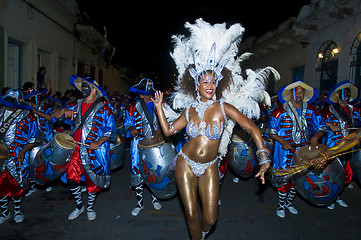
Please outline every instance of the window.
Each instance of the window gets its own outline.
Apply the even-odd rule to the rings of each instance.
[[[22,86],[22,45],[11,41],[9,40],[8,44],[7,53],[7,77],[5,85],[5,87],[16,88],[21,88]]]
[[[356,85],[359,89],[361,86],[361,40],[361,33],[359,33],[355,39],[352,45],[350,55],[351,55],[350,72],[350,81]]]
[[[293,70],[293,79],[292,79],[293,81],[291,82],[300,81],[298,80],[303,81],[304,81],[304,66],[298,66],[300,67],[295,67]]]
[[[328,40],[322,44],[317,53],[316,60],[316,76],[318,76],[319,82],[319,86],[321,94],[331,89],[337,82],[338,55],[339,51],[338,47],[334,41]]]

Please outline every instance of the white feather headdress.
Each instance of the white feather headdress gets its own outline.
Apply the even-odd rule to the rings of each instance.
[[[210,52],[214,45],[216,46],[216,53],[214,57],[214,65],[226,64],[221,68],[225,67],[231,71],[233,80],[232,86],[229,86],[229,90],[222,93],[225,102],[233,105],[250,119],[259,118],[260,114],[258,103],[264,101],[265,95],[263,94],[265,89],[265,84],[271,71],[275,75],[276,80],[280,77],[277,71],[270,67],[256,71],[249,69],[246,70],[247,78],[243,79],[241,72],[240,62],[249,57],[251,53],[246,53],[237,58],[238,49],[244,29],[240,24],[235,24],[227,28],[225,23],[212,25],[206,22],[201,19],[197,19],[195,24],[185,23],[185,26],[191,34],[188,38],[183,35],[178,35],[172,36],[174,44],[174,49],[171,55],[176,65],[179,74],[175,84],[174,91],[172,95],[173,101],[172,107],[175,109],[185,109],[196,100],[193,95],[186,94],[180,86],[181,79],[189,65],[193,64],[195,65],[199,62],[206,66],[209,58]],[[226,153],[228,144],[233,130],[234,124],[233,120],[228,120],[226,124],[226,128],[223,133],[219,150],[219,155],[223,157]],[[164,110],[167,117],[168,115],[170,121],[174,119],[175,114],[170,112],[170,107]]]

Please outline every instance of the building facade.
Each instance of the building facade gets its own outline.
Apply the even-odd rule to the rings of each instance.
[[[68,80],[71,75],[77,73],[83,76],[89,76],[99,81],[107,89],[120,89],[119,79],[120,75],[117,68],[111,67],[110,62],[114,49],[105,37],[91,26],[83,25],[80,19],[78,6],[76,0],[0,0],[0,87],[22,88],[23,83],[30,81],[36,83],[38,70],[42,66],[46,67],[47,71],[45,78],[50,80],[50,88],[54,91],[64,91],[72,88]]]
[[[361,88],[361,16],[360,1],[356,0],[313,0],[310,4],[301,8],[297,17],[294,17],[279,25],[278,29],[269,32],[258,38],[252,38],[246,39],[242,47],[243,51],[253,52],[254,56],[249,59],[250,65],[254,68],[259,68],[269,65],[274,67],[280,72],[281,80],[271,85],[270,93],[276,93],[280,87],[290,83],[298,79],[306,82],[315,88],[319,89],[320,94],[325,94],[334,85],[338,82],[348,79]]]

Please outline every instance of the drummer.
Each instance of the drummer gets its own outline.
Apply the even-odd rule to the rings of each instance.
[[[314,91],[312,87],[301,81],[297,81],[281,89],[278,94],[279,99],[283,104],[276,108],[268,121],[265,133],[267,134],[275,141],[273,155],[273,169],[286,169],[293,165],[292,157],[299,147],[302,145],[310,144],[311,148],[317,147],[318,141],[324,134],[326,126],[323,119],[316,109],[307,102],[313,97]],[[292,183],[289,179],[282,179],[272,176],[271,184],[277,188],[279,201],[276,213],[279,218],[284,218],[286,208],[293,214],[298,214],[297,209],[293,206],[292,201],[295,197],[296,191]]]
[[[36,145],[43,145],[51,140],[53,136],[53,129],[51,121],[51,115],[53,111],[50,105],[46,104],[40,96],[48,94],[48,89],[44,89],[43,91],[40,91],[33,86],[26,91],[24,87],[23,91],[29,94],[24,95],[24,101],[28,103],[32,108],[34,114],[35,114],[37,125],[39,129],[39,137]],[[27,197],[36,191],[35,183],[32,177],[30,177],[30,185],[28,193],[26,195]],[[47,185],[46,191],[51,191],[52,187]]]
[[[79,143],[73,153],[67,171],[66,177],[69,189],[76,203],[76,208],[68,217],[69,220],[74,220],[85,210],[82,201],[81,189],[80,185],[81,175],[85,174],[85,182],[88,194],[87,216],[88,220],[93,220],[97,217],[93,207],[97,196],[102,189],[110,187],[110,139],[115,139],[116,135],[116,123],[109,102],[104,98],[106,94],[103,88],[96,81],[89,78],[83,78],[76,75],[70,76],[70,83],[82,92],[83,99],[69,102],[66,108],[55,110],[52,117],[58,119],[64,115],[67,118],[74,120],[73,127],[71,134],[75,140]]]
[[[326,99],[330,106],[324,108],[321,114],[325,120],[327,128],[327,132],[324,140],[326,145],[330,147],[330,148],[337,144],[342,138],[348,135],[355,131],[351,129],[357,127],[355,126],[360,126],[361,109],[357,107],[352,106],[349,102],[355,100],[358,95],[358,88],[354,85],[348,80],[346,80],[339,83],[332,88],[328,93]],[[351,182],[353,173],[348,160],[349,156],[350,155],[346,155],[346,157],[341,156],[340,160],[341,159],[344,166],[345,174],[345,184],[349,184]],[[340,206],[344,207],[348,207],[347,203],[339,197],[336,201]],[[332,204],[327,208],[331,210],[334,209],[335,205]]]
[[[30,108],[32,107],[23,102],[22,92],[16,89],[11,89],[0,99],[0,103],[2,106],[0,109],[0,138],[10,152],[10,156],[5,160],[4,164],[0,169],[0,208],[1,212],[0,219],[0,224],[4,223],[11,216],[8,204],[11,199],[14,206],[14,219],[16,223],[22,222],[24,218],[21,208],[24,196],[29,184],[28,177],[29,176],[28,161],[29,154],[27,152],[33,147],[37,137],[38,137],[38,130],[35,117]]]
[[[155,93],[152,80],[145,78],[143,78],[140,82],[129,89],[130,93],[136,94],[137,100],[132,102],[126,109],[124,124],[126,135],[126,137],[132,137],[130,149],[131,159],[131,185],[135,190],[137,201],[137,205],[131,212],[133,216],[137,216],[144,207],[143,202],[144,183],[141,177],[138,167],[140,156],[138,148],[138,144],[143,138],[154,136],[155,140],[161,138],[161,134],[157,117],[153,103],[151,99]],[[161,205],[156,197],[152,193],[152,202],[154,209],[159,210],[161,209]]]

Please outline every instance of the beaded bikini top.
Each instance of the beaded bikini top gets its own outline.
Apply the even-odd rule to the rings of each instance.
[[[211,140],[216,140],[220,139],[223,131],[223,123],[222,121],[220,127],[216,121],[215,120],[212,126],[212,124],[208,124],[204,121],[203,120],[204,114],[208,107],[212,105],[212,104],[217,101],[211,100],[210,100],[206,102],[201,102],[197,101],[191,104],[186,110],[186,116],[188,124],[187,123],[186,131],[187,133],[190,137],[195,138],[201,135],[208,137]],[[199,120],[200,120],[199,124],[194,121],[189,122],[189,109],[191,106],[195,109],[198,114]],[[224,110],[223,101],[221,98],[220,103],[221,107],[224,118],[226,121],[226,116]]]

